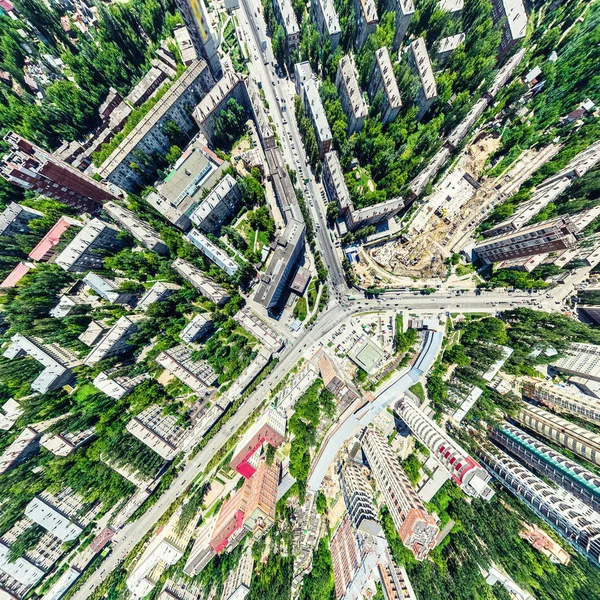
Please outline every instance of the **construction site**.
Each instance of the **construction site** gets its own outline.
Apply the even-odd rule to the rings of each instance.
[[[482,172],[489,157],[500,145],[500,140],[496,135],[484,134],[475,138],[461,154],[435,187],[432,194],[423,199],[402,225],[403,235],[395,239],[365,244],[359,251],[361,262],[356,264],[355,268],[362,285],[366,286],[387,284],[405,286],[415,279],[429,281],[433,284],[446,278],[447,266],[444,262],[446,258],[469,247],[472,243],[475,230],[498,205],[514,195],[533,173],[556,155],[561,146],[552,144],[537,150],[526,150],[513,165],[497,177],[482,176]]]

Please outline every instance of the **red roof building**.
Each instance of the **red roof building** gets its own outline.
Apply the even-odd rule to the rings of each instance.
[[[2,283],[0,283],[0,288],[10,288],[15,287],[18,282],[33,268],[35,268],[36,264],[25,261],[22,261],[16,266],[10,274],[6,277]]]
[[[48,261],[54,253],[54,249],[59,243],[64,232],[72,226],[83,227],[83,223],[69,217],[62,216],[30,253],[28,258],[41,262]]]

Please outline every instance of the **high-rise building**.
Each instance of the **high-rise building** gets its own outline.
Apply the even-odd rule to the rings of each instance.
[[[425,114],[436,99],[438,95],[436,81],[424,38],[417,38],[410,44],[408,54],[409,64],[420,80],[420,87],[416,102],[418,106],[417,120],[420,120]]]
[[[508,423],[503,423],[490,432],[490,438],[496,442],[540,474],[549,478],[600,513],[600,477],[591,472],[523,431],[517,427]]]
[[[341,32],[338,15],[334,5],[333,0],[314,0],[311,4],[311,14],[317,29],[322,36],[325,36],[330,39],[332,50],[336,50]]]
[[[372,102],[379,92],[383,91],[382,105],[381,109],[382,117],[382,121],[384,124],[394,120],[402,106],[400,93],[387,47],[384,46],[375,52],[375,59],[373,63],[369,85],[369,93]]]
[[[211,191],[190,214],[190,221],[201,231],[205,233],[215,233],[230,218],[235,215],[238,209],[240,200],[240,191],[236,180],[231,175],[226,174],[215,186]]]
[[[251,581],[253,576],[253,569],[254,561],[251,547],[247,547],[240,559],[236,568],[230,572],[225,582],[223,589],[222,600],[243,600],[249,594]]]
[[[210,543],[212,538],[218,515],[214,514],[203,522],[184,568],[184,573],[190,577],[193,577],[202,571],[207,564],[215,555],[215,551]]]
[[[203,0],[176,0],[176,5],[182,16],[185,24],[198,55],[203,57],[207,62],[215,79],[219,79],[222,74],[222,68],[220,59],[218,53],[218,39],[209,22],[207,9]]]
[[[0,215],[0,236],[11,236],[18,234],[27,233],[29,230],[29,223],[31,220],[38,219],[45,215],[41,212],[14,202],[11,202]]]
[[[479,456],[491,473],[513,493],[524,502],[577,550],[597,565],[600,565],[600,515],[588,506],[566,491],[551,486],[504,453],[497,450],[489,450],[480,452]]]
[[[125,315],[120,317],[102,339],[92,350],[86,357],[84,361],[85,365],[93,365],[104,359],[123,354],[131,349],[127,341],[138,329],[139,322],[146,317],[143,315]]]
[[[182,259],[177,258],[171,265],[174,270],[200,292],[204,296],[219,306],[223,305],[228,301],[230,297],[226,290],[205,275],[197,268]]]
[[[14,132],[9,132],[4,138],[11,148],[11,152],[3,158],[0,168],[0,174],[6,179],[16,185],[69,205],[83,212],[95,213],[101,209],[105,201],[116,199],[116,195],[107,187],[41,148],[29,142]]]
[[[424,444],[435,458],[441,463],[451,476],[454,482],[470,496],[483,498],[488,501],[495,493],[489,485],[490,476],[477,462],[431,419],[421,411],[406,398],[402,398],[396,405],[397,412],[420,442]]]
[[[588,430],[578,426],[554,414],[532,405],[524,405],[514,419],[523,426],[558,444],[591,462],[600,466],[600,436]]]
[[[392,48],[395,53],[398,50],[403,41],[412,18],[415,12],[414,0],[386,0],[386,9],[395,11],[395,33]]]
[[[348,136],[361,130],[368,112],[367,105],[363,97],[358,81],[358,76],[354,62],[350,55],[345,55],[339,60],[336,78],[336,85],[340,98],[342,107],[348,119],[347,128]]]
[[[66,271],[73,272],[80,272],[103,268],[105,255],[102,251],[115,252],[122,247],[123,243],[118,237],[119,229],[96,218],[85,225],[74,238],[57,257],[55,262]]]
[[[357,50],[361,49],[369,36],[374,33],[379,22],[377,11],[377,5],[375,0],[354,0],[354,6],[357,29],[355,42],[355,46]]]
[[[341,600],[344,596],[347,589],[356,575],[361,563],[361,557],[360,552],[350,519],[346,514],[332,536],[330,544],[330,549],[332,560],[332,565],[334,576],[336,599]]]
[[[390,447],[378,431],[372,428],[366,428],[361,437],[361,445],[374,477],[383,496],[393,521],[405,546],[410,549],[418,560],[423,560],[436,544],[439,533],[439,528],[431,514],[427,511],[422,501],[418,496],[400,465],[398,458],[394,455]]]
[[[223,250],[204,235],[194,228],[186,235],[186,239],[195,246],[209,259],[213,262],[228,275],[231,277],[235,275],[241,266]]]
[[[522,392],[524,396],[534,401],[539,402],[557,412],[569,413],[577,416],[587,421],[600,425],[600,402],[598,399],[579,393],[571,391],[563,387],[558,386],[548,381],[530,379],[523,383]]]
[[[572,248],[576,245],[576,228],[568,217],[561,216],[546,221],[522,228],[519,231],[497,236],[481,242],[474,247],[474,252],[481,261],[487,264]]]
[[[351,460],[338,464],[338,471],[340,482],[340,486],[347,510],[353,525],[356,530],[377,534],[381,531],[381,527],[378,521],[372,490],[364,472],[365,467],[358,464]]]
[[[501,24],[504,28],[500,48],[501,55],[505,54],[517,43],[525,37],[527,26],[527,15],[523,0],[492,0],[492,16],[496,24]]]
[[[246,433],[239,441],[234,450],[229,466],[247,478],[252,477],[256,471],[255,467],[249,463],[250,459],[263,444],[268,443],[276,449],[285,441],[286,419],[276,409],[269,409]]]

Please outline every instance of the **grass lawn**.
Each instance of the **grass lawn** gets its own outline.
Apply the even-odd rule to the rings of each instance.
[[[305,321],[307,314],[307,305],[305,297],[301,297],[297,302],[294,308],[293,315],[301,321]]]
[[[423,386],[420,382],[418,382],[409,388],[410,391],[418,397],[421,401],[425,401],[425,392]]]
[[[84,384],[78,388],[75,395],[78,401],[83,401],[93,395],[98,394],[99,390],[90,384]]]
[[[307,297],[309,310],[311,311],[315,309],[318,294],[317,285],[314,279],[312,279],[309,284],[307,291]]]

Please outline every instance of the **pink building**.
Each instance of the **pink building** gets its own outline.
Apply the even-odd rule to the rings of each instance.
[[[16,266],[10,274],[6,277],[2,283],[0,283],[0,288],[10,288],[15,287],[18,282],[33,268],[35,268],[36,264],[26,261],[22,261]]]
[[[69,217],[62,216],[30,253],[29,258],[40,262],[47,261],[53,256],[55,247],[59,244],[61,237],[70,226],[83,227],[83,223]]]

